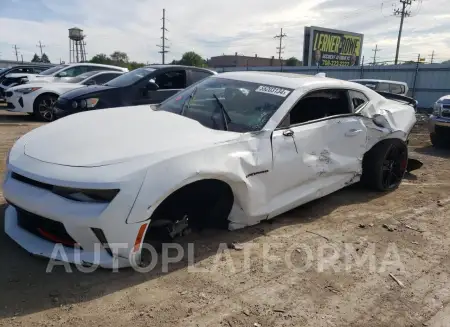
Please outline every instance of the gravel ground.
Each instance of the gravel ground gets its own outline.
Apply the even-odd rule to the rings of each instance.
[[[431,326],[435,327],[450,326],[450,226],[447,222],[450,205],[450,152],[432,148],[422,120],[415,130],[410,142],[411,156],[424,162],[424,166],[407,177],[397,191],[387,194],[373,193],[355,185],[291,211],[270,222],[233,232],[210,231],[187,236],[179,242],[185,249],[190,241],[195,245],[195,272],[186,260],[170,265],[168,272],[163,271],[159,263],[151,272],[139,273],[129,268],[115,272],[99,269],[92,273],[81,273],[75,266],[72,273],[65,272],[62,266],[46,274],[47,260],[30,256],[4,234],[0,232],[0,256],[4,262],[0,270],[0,326],[235,326]],[[0,112],[0,169],[3,174],[6,153],[16,139],[38,125],[30,117]],[[238,243],[243,246],[224,250],[222,244]],[[4,202],[0,196],[0,221],[2,225]]]

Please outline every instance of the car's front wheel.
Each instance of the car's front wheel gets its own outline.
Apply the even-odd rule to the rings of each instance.
[[[53,107],[56,102],[58,98],[58,96],[54,94],[43,94],[36,99],[33,106],[33,113],[36,118],[42,121],[49,122],[55,120],[55,116],[54,114]]]
[[[396,189],[400,184],[406,171],[408,160],[408,152],[407,145],[402,141],[398,139],[393,139],[389,140],[385,140],[375,145],[365,156],[363,162],[363,172],[361,180],[369,187],[378,191],[390,191]]]

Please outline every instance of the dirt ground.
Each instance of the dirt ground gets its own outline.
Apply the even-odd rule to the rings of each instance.
[[[193,241],[195,252],[195,272],[187,259],[169,266],[169,272],[164,272],[159,263],[151,272],[139,273],[127,268],[116,273],[100,269],[92,273],[82,273],[72,266],[74,273],[66,273],[62,267],[46,274],[47,260],[31,256],[0,231],[0,326],[272,326],[430,326],[437,327],[450,326],[450,225],[448,221],[450,208],[450,151],[436,150],[431,147],[426,129],[420,123],[411,138],[410,156],[423,161],[424,166],[406,177],[400,188],[389,194],[371,193],[356,185],[296,209],[272,221],[238,231],[228,232],[213,231],[189,235],[180,242],[187,249],[187,243]],[[0,113],[0,169],[3,174],[6,153],[16,139],[38,125],[30,117]],[[224,250],[220,243],[240,243],[244,248]],[[3,225],[3,204],[1,204],[0,224]]]

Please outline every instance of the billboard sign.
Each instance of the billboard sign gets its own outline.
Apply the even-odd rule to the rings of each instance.
[[[304,63],[308,66],[356,66],[360,65],[363,40],[363,35],[355,33],[337,30],[328,29],[317,27],[305,27],[304,54]]]

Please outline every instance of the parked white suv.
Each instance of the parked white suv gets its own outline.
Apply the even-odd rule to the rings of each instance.
[[[357,83],[363,85],[376,91],[390,93],[394,94],[407,96],[409,89],[407,83],[398,81],[387,80],[369,79],[357,79],[349,81]]]
[[[50,82],[64,82],[65,79],[75,77],[84,73],[102,70],[102,71],[107,70],[123,72],[127,72],[130,71],[126,68],[117,66],[89,63],[75,63],[71,64],[62,64],[51,68],[44,71],[39,74],[14,73],[6,76],[6,79],[16,79],[15,83],[7,87],[3,85],[2,88],[9,88],[9,87],[20,84],[24,84],[24,82],[37,82],[41,83]]]

